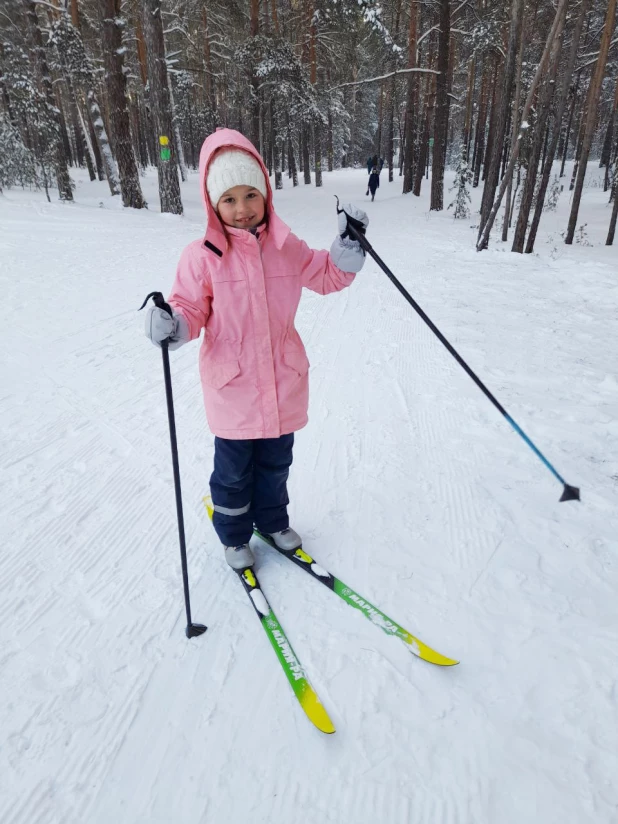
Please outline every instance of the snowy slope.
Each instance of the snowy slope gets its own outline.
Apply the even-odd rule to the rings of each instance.
[[[341,824],[580,824],[618,821],[618,664],[618,511],[617,248],[603,246],[609,214],[602,191],[589,186],[582,201],[590,247],[561,245],[569,192],[543,225],[536,256],[512,256],[499,242],[480,255],[474,251],[474,220],[454,222],[450,213],[429,214],[427,198],[400,197],[400,184],[383,181],[375,204],[368,203],[371,241],[425,310],[569,482],[582,486],[582,503],[559,504],[560,487],[370,261],[350,289],[328,298],[305,294],[297,322],[312,364],[310,425],[298,435],[290,487],[292,522],[320,562],[439,651],[461,659],[461,666],[446,671],[424,664],[272,551],[257,545],[261,584],[339,731],[329,738],[312,729],[297,705],[239,583],[228,569],[201,504],[211,470],[212,442],[202,411],[195,343],[172,355],[194,618],[210,625],[202,638],[186,641],[160,353],[144,339],[136,309],[150,289],[168,290],[181,248],[204,228],[195,174],[184,187],[185,219],[157,214],[156,178],[144,179],[150,212],[122,211],[100,185],[80,180],[74,205],[48,204],[39,194],[10,192],[0,199],[0,252],[3,305],[0,606],[0,820],[5,824]],[[364,202],[363,170],[325,174],[325,188],[287,188],[275,196],[281,215],[311,246],[329,246],[335,227],[333,194]]]

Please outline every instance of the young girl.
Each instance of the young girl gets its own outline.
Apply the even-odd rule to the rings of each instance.
[[[206,236],[188,245],[182,253],[169,301],[174,317],[158,307],[150,307],[146,320],[146,334],[157,346],[167,339],[172,350],[205,332],[199,358],[207,420],[215,438],[214,470],[209,483],[214,507],[213,525],[225,549],[226,562],[234,569],[244,569],[255,562],[249,544],[254,524],[261,532],[271,536],[279,548],[290,551],[302,545],[300,536],[289,526],[287,484],[295,432],[307,424],[309,362],[294,322],[303,286],[323,295],[348,287],[365,261],[359,243],[345,238],[348,215],[368,226],[366,213],[346,203],[338,218],[339,230],[329,252],[312,250],[291,232],[274,211],[272,193],[264,163],[253,145],[240,132],[219,128],[203,144],[200,155],[200,183],[207,216]]]

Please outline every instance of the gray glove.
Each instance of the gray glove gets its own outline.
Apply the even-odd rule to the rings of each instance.
[[[338,221],[339,233],[333,242],[330,251],[330,255],[335,265],[343,271],[357,273],[362,269],[365,261],[365,254],[361,247],[359,242],[343,235],[347,233],[347,215],[360,222],[366,229],[369,222],[367,214],[362,210],[349,203],[345,203],[340,205],[343,211],[338,213]]]
[[[174,313],[171,317],[168,312],[156,306],[151,306],[148,310],[145,321],[145,331],[147,336],[156,346],[160,347],[162,341],[169,340],[169,350],[175,350],[190,340],[190,332],[188,324],[183,316]]]

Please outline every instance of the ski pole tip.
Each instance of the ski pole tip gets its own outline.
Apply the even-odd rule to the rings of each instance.
[[[565,483],[563,492],[559,502],[573,500],[581,501],[579,488],[570,485]]]
[[[207,628],[205,625],[192,623],[186,626],[185,633],[188,639],[199,636],[206,632]]]

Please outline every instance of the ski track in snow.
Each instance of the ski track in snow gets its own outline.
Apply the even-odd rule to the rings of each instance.
[[[298,435],[290,486],[292,520],[316,560],[423,640],[463,662],[448,671],[425,664],[283,558],[255,541],[261,585],[338,731],[334,737],[315,732],[300,710],[241,586],[226,566],[203,509],[213,455],[199,388],[195,343],[171,355],[194,618],[210,625],[206,635],[187,643],[160,355],[144,339],[136,310],[149,290],[169,288],[181,248],[202,231],[196,175],[183,188],[185,219],[156,214],[156,177],[143,179],[150,212],[122,211],[100,185],[78,181],[75,205],[48,204],[37,194],[12,192],[0,198],[2,283],[8,326],[2,365],[0,620],[0,821],[4,824],[284,824],[411,824],[613,824],[617,819],[618,634],[617,509],[616,250],[601,245],[609,212],[601,193],[590,186],[583,202],[595,248],[558,247],[553,238],[566,222],[568,193],[545,223],[538,256],[513,256],[499,243],[477,256],[470,222],[427,213],[427,199],[401,198],[399,181],[383,185],[369,210],[371,243],[445,335],[569,482],[582,485],[582,504],[558,504],[558,486],[371,261],[350,289],[333,296],[304,295],[297,322],[312,364],[310,425]],[[326,246],[335,228],[332,194],[363,203],[364,174],[359,170],[326,174],[324,188],[277,191],[280,213],[311,246]]]

